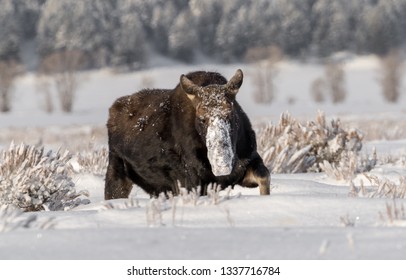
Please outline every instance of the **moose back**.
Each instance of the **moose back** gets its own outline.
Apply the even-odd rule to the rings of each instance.
[[[108,129],[109,161],[105,183],[105,199],[128,198],[134,183],[153,196],[157,196],[161,193],[179,194],[179,186],[190,191],[200,186],[201,195],[206,194],[208,184],[215,184],[223,188],[237,184],[250,188],[259,187],[260,194],[267,195],[270,191],[270,175],[256,149],[256,137],[248,118],[236,100],[236,96],[243,81],[243,74],[241,70],[237,70],[234,76],[228,81],[219,73],[199,71],[181,75],[179,84],[173,89],[168,90],[154,89],[146,89],[132,95],[122,97],[116,100],[109,110]]]

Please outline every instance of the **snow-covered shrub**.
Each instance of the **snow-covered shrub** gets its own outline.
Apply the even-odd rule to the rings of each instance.
[[[322,166],[327,162],[333,165],[338,165],[343,157],[343,153],[348,151],[357,152],[361,149],[363,136],[359,131],[352,129],[347,131],[342,128],[339,120],[332,120],[330,124],[327,124],[325,115],[320,111],[315,121],[309,121],[305,123],[300,123],[287,113],[282,114],[277,125],[268,124],[258,131],[258,151],[261,155],[267,167],[274,173],[294,173],[316,171],[322,171]]]
[[[13,205],[0,205],[0,233],[3,233],[11,231],[22,228],[29,228],[48,229],[53,227],[54,225],[53,217],[46,219],[43,221],[39,222],[37,218],[39,217],[35,214],[25,215],[22,210]]]
[[[61,151],[44,153],[44,148],[39,149],[34,146],[21,144],[16,146],[12,143],[8,150],[3,150],[0,155],[0,205],[14,205],[25,211],[56,210],[63,210],[70,209],[81,204],[89,203],[87,199],[81,199],[80,196],[89,194],[82,191],[76,192],[74,183],[69,175],[71,172],[71,166],[69,163],[71,156],[68,151],[61,153]]]
[[[98,176],[103,176],[106,174],[108,163],[108,151],[107,147],[103,147],[99,148],[94,148],[88,151],[84,151],[77,154],[77,161],[80,167],[80,173],[89,173]]]
[[[360,156],[356,151],[344,151],[342,152],[340,161],[338,163],[332,164],[325,159],[320,165],[321,169],[331,178],[338,180],[344,180],[349,182],[353,179],[355,175],[360,173],[370,171],[376,164],[378,160],[377,156],[375,148],[371,158],[367,157]]]

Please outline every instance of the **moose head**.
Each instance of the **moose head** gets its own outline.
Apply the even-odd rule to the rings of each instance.
[[[199,86],[194,83],[183,74],[180,79],[180,84],[183,90],[192,103],[195,109],[195,124],[196,130],[207,148],[207,157],[211,165],[212,173],[216,176],[224,176],[228,175],[232,172],[235,161],[236,142],[238,130],[237,121],[238,115],[235,110],[234,101],[243,81],[243,73],[239,68],[233,77],[225,84],[210,84],[206,86]]]

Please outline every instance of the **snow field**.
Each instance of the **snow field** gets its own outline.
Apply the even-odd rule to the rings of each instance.
[[[259,189],[247,189],[236,186],[234,190],[214,191],[208,197],[200,197],[190,194],[172,198],[151,199],[138,188],[134,189],[129,200],[103,201],[104,176],[100,170],[89,168],[104,162],[79,163],[78,154],[85,155],[106,147],[106,132],[104,126],[109,105],[118,97],[140,90],[144,76],[148,77],[155,88],[174,88],[181,74],[198,69],[218,71],[229,79],[239,67],[245,72],[245,79],[237,98],[255,125],[272,122],[277,123],[281,113],[288,111],[299,120],[314,120],[318,110],[324,111],[328,119],[339,117],[343,127],[361,129],[365,136],[360,154],[371,155],[375,146],[379,161],[366,176],[376,176],[380,180],[375,187],[363,174],[357,174],[353,181],[358,189],[362,180],[367,190],[372,192],[387,180],[401,186],[401,177],[406,176],[405,120],[404,97],[396,104],[388,104],[384,102],[375,79],[377,71],[376,61],[372,58],[362,58],[345,64],[348,95],[343,104],[334,105],[328,101],[318,105],[310,99],[309,86],[313,79],[322,73],[321,65],[283,62],[276,77],[277,95],[273,104],[256,104],[250,95],[253,86],[250,75],[253,65],[185,65],[157,67],[148,70],[125,74],[113,74],[108,69],[81,74],[86,78],[79,89],[73,113],[68,115],[58,111],[50,115],[41,111],[37,92],[33,89],[36,77],[30,73],[17,80],[12,113],[0,115],[0,149],[7,149],[11,141],[44,145],[47,149],[68,148],[75,156],[73,161],[76,172],[73,177],[77,191],[87,190],[90,204],[77,206],[69,211],[48,211],[0,215],[0,259],[404,259],[406,255],[405,220],[403,207],[405,199],[382,195],[371,198],[359,191],[354,194],[348,181],[328,177],[326,173],[286,174],[273,174],[271,196],[259,196]],[[21,227],[21,220],[27,219],[35,214],[35,221],[27,228]]]

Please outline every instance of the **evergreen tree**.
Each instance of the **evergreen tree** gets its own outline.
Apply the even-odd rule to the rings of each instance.
[[[313,7],[313,13],[315,25],[314,26],[315,28],[313,32],[313,44],[316,48],[319,54],[323,56],[328,55],[334,52],[344,50],[349,46],[350,35],[351,31],[350,26],[350,20],[351,10],[348,9],[348,1],[337,0],[335,1],[327,1],[319,0]]]
[[[289,1],[277,0],[280,15],[281,23],[280,21],[281,26],[280,30],[281,34],[280,43],[285,53],[292,55],[299,55],[303,50],[307,48],[311,41],[311,36],[310,11],[306,2],[304,2],[301,0],[293,0]]]
[[[18,21],[17,12],[14,5],[13,0],[0,0],[0,38],[0,60],[19,60],[19,47],[21,39],[21,28]]]
[[[50,53],[61,50],[79,50],[88,54],[90,66],[101,66],[99,62],[107,59],[101,59],[97,56],[108,53],[102,50],[111,49],[110,35],[112,26],[111,21],[112,2],[100,0],[88,1],[60,0],[48,0],[45,5],[43,12],[38,25],[38,37],[39,49],[41,56],[45,56]]]
[[[280,45],[280,35],[279,37],[280,19],[279,14],[276,13],[276,9],[272,5],[273,1],[263,0],[257,0],[252,2],[251,3],[248,12],[247,24],[249,25],[248,29],[251,29],[251,40],[249,44],[248,48],[259,47],[268,47],[274,45]]]
[[[54,52],[66,50],[78,50],[86,54],[87,67],[117,66],[124,65],[132,69],[142,66],[145,62],[147,45],[152,46],[154,50],[189,62],[196,51],[225,61],[240,60],[244,58],[247,51],[277,45],[288,55],[295,56],[308,53],[326,56],[338,51],[353,51],[383,55],[391,50],[404,46],[406,42],[406,0],[400,0],[270,0],[235,0],[231,1],[213,0],[88,0],[81,1],[66,0],[0,0],[0,60],[20,60],[20,48],[30,46],[27,42],[37,42],[40,56],[45,57]]]
[[[158,51],[164,54],[168,54],[169,42],[169,31],[179,13],[173,1],[167,1],[160,5],[156,5],[153,10],[151,21],[151,35],[153,44]]]
[[[121,66],[125,65],[130,70],[138,69],[142,67],[146,60],[145,34],[141,22],[138,18],[137,14],[133,13],[119,14],[118,24],[116,27],[116,31],[113,36],[113,49],[112,66]]]
[[[194,54],[194,52],[197,47],[197,39],[196,28],[194,27],[192,15],[189,11],[184,11],[177,17],[173,25],[170,30],[169,37],[169,53],[174,57],[181,60],[186,61],[192,61]]]
[[[41,11],[41,5],[44,0],[32,0],[28,1],[24,0],[14,0],[13,2],[15,6],[16,14],[18,20],[21,27],[21,32],[22,40],[29,40],[35,38],[37,26]]]
[[[194,20],[197,36],[198,43],[201,51],[208,55],[214,55],[216,46],[215,41],[217,27],[220,21],[223,14],[222,1],[220,0],[209,0],[205,1],[197,0],[191,0],[189,3],[189,9]]]
[[[152,39],[153,27],[152,20],[155,7],[163,4],[163,0],[116,0],[116,6],[115,11],[116,9],[117,18],[120,18],[124,14],[136,14],[138,18],[142,25],[146,38],[147,39]]]
[[[403,42],[404,44],[405,29],[406,3],[403,1],[389,1],[379,0],[375,5],[371,5],[365,9],[362,15],[360,25],[360,30],[358,33],[358,49],[365,51],[374,53],[379,55],[383,55],[387,53],[392,49],[399,48]]]
[[[229,6],[224,6],[224,10],[225,12],[218,26],[216,34],[216,40],[215,40],[218,53],[223,61],[230,61],[244,56],[250,42],[251,36],[252,34],[248,24],[249,6],[250,1],[238,0],[240,1],[231,1]]]

